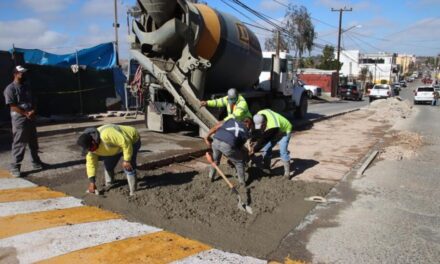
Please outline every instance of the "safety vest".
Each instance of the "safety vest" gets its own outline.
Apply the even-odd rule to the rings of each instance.
[[[239,95],[237,101],[234,105],[233,109],[231,109],[231,104],[228,103],[228,96],[212,100],[208,100],[207,102],[207,106],[210,107],[227,107],[227,116],[224,120],[228,120],[232,118],[234,118],[238,121],[243,121],[245,117],[252,119],[252,115],[249,110],[247,103],[243,96]]]
[[[86,159],[86,169],[88,177],[96,176],[96,172],[98,164],[99,157],[105,157],[117,155],[117,154],[122,152],[123,159],[126,161],[130,161],[132,157],[133,147],[132,149],[133,144],[137,142],[140,138],[138,131],[134,127],[128,126],[108,124],[97,128],[100,134],[100,143],[98,148],[93,152],[88,152]]]
[[[291,133],[292,129],[292,124],[283,116],[269,109],[265,109],[260,111],[256,114],[264,115],[266,118],[267,122],[265,131],[266,130],[279,127],[280,128],[280,132],[285,133]]]

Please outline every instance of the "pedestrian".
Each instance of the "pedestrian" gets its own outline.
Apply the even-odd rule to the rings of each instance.
[[[10,171],[11,174],[16,177],[21,177],[21,164],[24,158],[26,146],[29,146],[31,156],[32,166],[33,170],[39,170],[47,168],[48,164],[42,162],[38,154],[38,141],[35,120],[35,109],[30,88],[26,81],[27,69],[20,65],[19,65],[14,68],[13,82],[6,87],[4,91],[5,104],[9,106],[11,118],[13,139],[11,151],[12,155],[12,161]]]
[[[235,88],[230,88],[227,93],[227,96],[220,98],[212,100],[205,101],[201,101],[201,106],[216,107],[225,107],[226,105],[227,111],[227,115],[224,119],[224,121],[233,118],[238,121],[242,121],[246,118],[252,119],[252,115],[249,110],[248,105],[246,101],[243,96],[239,94]]]
[[[221,122],[212,127],[205,138],[205,141],[208,146],[212,148],[214,161],[218,165],[220,162],[222,155],[226,156],[232,163],[236,170],[238,180],[241,186],[245,186],[247,179],[245,170],[246,168],[245,163],[248,157],[247,150],[244,145],[250,137],[249,131],[252,126],[252,121],[250,118],[246,118],[241,122],[233,118],[231,118],[224,122]],[[211,165],[209,173],[209,177],[213,182],[215,175],[215,168]],[[212,144],[210,139],[213,134],[214,134]]]
[[[136,190],[136,166],[137,154],[141,146],[140,136],[136,128],[129,126],[109,124],[94,128],[87,128],[78,138],[77,144],[82,147],[83,153],[86,157],[86,170],[89,181],[89,186],[87,191],[90,193],[97,193],[96,180],[98,161],[100,157],[103,159],[105,170],[104,169],[105,179],[105,186],[109,187],[113,184],[114,178],[114,169],[122,156],[123,158],[122,167],[126,175],[129,187],[130,197]]]
[[[439,97],[439,92],[437,91],[434,92],[434,97],[432,101],[432,106],[436,106],[438,102],[438,100],[440,96]]]
[[[284,177],[290,179],[290,154],[288,147],[291,135],[292,127],[291,123],[283,116],[269,109],[265,109],[258,112],[253,118],[254,125],[256,130],[261,130],[262,132],[254,146],[251,149],[249,154],[252,155],[261,149],[263,161],[263,171],[268,174],[270,174],[272,151],[273,148],[278,142],[280,154],[284,169]]]

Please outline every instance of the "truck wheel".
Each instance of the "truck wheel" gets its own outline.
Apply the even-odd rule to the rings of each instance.
[[[369,103],[373,102],[374,99],[371,97],[369,97]]]
[[[295,109],[295,118],[299,119],[303,119],[307,113],[308,105],[308,99],[307,101],[306,97],[304,93],[301,97],[300,101],[300,105]]]

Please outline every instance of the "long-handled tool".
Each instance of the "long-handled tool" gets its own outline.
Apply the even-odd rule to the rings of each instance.
[[[243,211],[248,212],[246,213],[252,214],[253,212],[251,207],[243,202],[242,201],[241,197],[238,192],[234,185],[230,182],[224,174],[213,160],[213,159],[209,152],[206,152],[206,158],[208,161],[217,171],[225,181],[233,193],[237,195],[238,201],[238,208]]]

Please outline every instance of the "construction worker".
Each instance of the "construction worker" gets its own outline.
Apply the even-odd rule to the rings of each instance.
[[[256,130],[260,130],[263,132],[248,154],[252,155],[262,149],[263,167],[263,171],[269,174],[270,170],[272,151],[273,148],[278,142],[280,147],[280,155],[284,169],[284,177],[290,179],[290,154],[288,148],[291,135],[292,127],[291,123],[283,116],[269,109],[265,109],[258,112],[253,118]]]
[[[245,117],[252,119],[252,116],[250,112],[246,101],[243,96],[239,95],[235,88],[230,88],[227,93],[227,96],[220,98],[212,100],[205,101],[201,101],[201,106],[216,107],[227,107],[227,115],[224,120],[228,120],[229,119],[234,118],[238,121],[243,121]]]
[[[252,125],[252,121],[250,118],[246,118],[241,122],[233,118],[226,121],[217,123],[208,133],[205,139],[207,145],[212,148],[213,154],[213,160],[219,165],[222,155],[224,155],[231,161],[235,168],[237,173],[237,177],[240,185],[245,186],[247,178],[245,171],[245,162],[247,159],[247,151],[243,146],[250,137],[249,131]],[[215,176],[215,168],[211,166],[209,174],[209,178],[213,181]],[[215,133],[212,143],[211,142],[211,136]]]
[[[21,163],[23,160],[27,144],[29,146],[32,162],[32,168],[35,170],[40,170],[48,167],[48,165],[42,162],[38,154],[38,142],[35,121],[35,110],[29,86],[27,85],[25,81],[27,69],[19,65],[14,68],[14,81],[6,87],[4,91],[5,104],[9,105],[10,109],[12,128],[13,139],[11,151],[13,160],[11,164],[10,173],[16,177],[21,177]]]
[[[119,125],[109,124],[96,128],[88,128],[79,136],[77,143],[83,150],[83,154],[87,153],[86,160],[86,167],[87,175],[90,181],[88,189],[88,193],[98,193],[96,185],[96,175],[99,156],[104,159],[105,175],[105,186],[109,187],[113,184],[114,176],[114,170],[122,155],[123,159],[122,166],[127,178],[131,197],[136,190],[136,164],[137,154],[141,146],[141,140],[138,132],[134,127]]]

